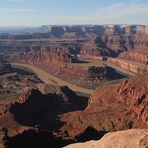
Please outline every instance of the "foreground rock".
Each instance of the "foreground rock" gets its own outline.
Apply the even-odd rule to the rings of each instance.
[[[133,130],[120,131],[106,134],[101,140],[95,141],[91,141],[84,143],[79,143],[66,146],[65,148],[147,148],[148,146],[148,129],[131,129]]]

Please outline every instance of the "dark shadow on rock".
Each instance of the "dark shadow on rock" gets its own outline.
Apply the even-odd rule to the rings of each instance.
[[[34,73],[26,69],[20,68],[16,68],[16,67],[12,69],[16,72],[18,73],[16,74],[23,75],[34,75]]]
[[[85,63],[83,64],[88,63],[90,62],[82,60],[75,58],[73,58],[72,61],[72,63],[80,63],[78,64]]]
[[[66,44],[67,47],[68,45],[69,52],[72,54],[76,55],[80,53],[80,48],[81,50],[79,43],[73,46],[69,46],[69,44]]]
[[[114,58],[118,57],[120,53],[114,51],[114,50],[107,48],[107,49],[109,52],[110,53],[110,57]]]
[[[84,142],[92,140],[99,140],[108,132],[104,131],[98,131],[91,127],[88,127],[83,134],[80,135],[76,137],[76,140],[79,142]]]
[[[27,130],[29,131],[26,131],[21,134],[19,134],[13,137],[7,137],[6,140],[7,140],[6,145],[5,143],[6,148],[60,148],[69,144],[73,142],[72,140],[66,141],[67,140],[63,140],[60,138],[56,138],[51,132],[41,131],[35,132],[37,131],[31,130]]]
[[[70,144],[80,142],[84,142],[92,140],[99,140],[108,132],[103,131],[99,131],[99,132],[94,129],[90,127],[88,127],[83,134],[80,135],[75,138],[75,140],[64,140],[61,138],[59,138],[52,134],[52,132],[43,131],[43,130],[38,131],[32,130],[25,131],[21,134],[15,135],[17,136],[10,137],[6,136],[5,139],[5,147],[8,148],[40,148],[44,147],[56,148],[60,148]]]
[[[61,87],[61,91],[65,94],[67,98],[71,98],[70,101],[71,106],[74,106],[72,105],[76,106],[76,110],[83,110],[87,107],[88,103],[88,97],[82,96],[77,96],[75,92],[74,92],[66,86],[62,86],[64,87]]]
[[[41,128],[39,129],[47,129],[54,130],[54,131],[59,129],[64,123],[59,120],[58,115],[60,115],[69,112],[85,109],[84,108],[87,106],[88,98],[84,98],[78,97],[73,93],[72,92],[70,97],[70,93],[67,97],[66,94],[67,92],[68,94],[70,90],[64,90],[67,88],[62,88],[65,93],[65,96],[53,94],[43,95],[40,91],[36,90],[32,90],[31,95],[26,99],[25,103],[16,103],[11,106],[10,111],[14,116],[14,119],[20,124],[28,126],[37,126]]]
[[[29,126],[34,128],[34,129],[26,131],[20,134],[16,135],[12,137],[6,136],[5,139],[5,143],[7,148],[34,148],[32,147],[39,148],[46,147],[55,148],[59,148],[67,145],[72,143],[81,142],[85,142],[91,140],[98,140],[107,132],[103,131],[99,131],[99,132],[94,129],[90,127],[88,127],[85,131],[85,132],[78,136],[77,136],[72,140],[64,140],[65,137],[62,137],[59,130],[65,123],[61,121],[59,115],[63,114],[64,113],[75,111],[83,109],[87,105],[82,103],[84,106],[80,105],[84,100],[84,98],[76,98],[75,99],[76,95],[75,93],[71,93],[71,90],[68,90],[67,87],[62,87],[61,89],[68,98],[68,100],[66,100],[60,95],[53,94],[43,95],[40,91],[36,90],[32,90],[31,95],[26,99],[25,103],[16,103],[11,106],[10,111],[13,114],[15,119],[19,124]],[[67,95],[71,94],[71,96]]]
[[[120,79],[127,78],[127,76],[125,74],[121,73],[115,69],[111,67],[108,67],[107,65],[107,76],[109,80],[113,80]]]

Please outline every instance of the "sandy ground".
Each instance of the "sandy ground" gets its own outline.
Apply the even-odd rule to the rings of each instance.
[[[65,81],[50,74],[39,68],[38,68],[35,66],[27,64],[21,64],[15,63],[11,63],[13,67],[14,66],[27,68],[31,70],[43,81],[48,84],[52,85],[67,86],[72,90],[76,92],[79,92],[88,94],[92,94],[93,90],[84,88],[82,87],[80,87]]]

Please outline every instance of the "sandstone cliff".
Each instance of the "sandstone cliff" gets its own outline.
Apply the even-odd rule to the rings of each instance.
[[[122,35],[139,34],[145,34],[146,28],[146,26],[142,25],[113,25],[107,24],[109,25],[83,25],[63,26],[57,26],[51,25],[53,26],[48,26],[48,31],[50,35],[51,39],[52,37],[57,38],[75,38],[79,39],[84,38],[91,38],[99,35],[106,34],[115,34]]]
[[[148,62],[148,50],[132,50],[134,51],[122,52],[119,56],[119,58],[121,58],[135,61],[145,63],[147,64]]]
[[[141,74],[147,72],[148,72],[148,66],[146,64],[136,63],[130,60],[126,60],[121,58],[111,58],[108,60],[110,63],[114,63],[113,64],[118,66],[129,71],[133,72],[134,73]],[[134,59],[136,59],[135,57]]]
[[[96,37],[96,38],[82,43],[81,47],[80,48],[80,52],[81,56],[85,57],[88,56],[107,56],[116,57],[121,53],[125,51],[129,51],[133,50],[140,51],[145,50],[145,52],[148,48],[148,36],[146,35],[141,34],[131,35],[122,35],[112,34],[108,34],[106,35],[100,35]],[[139,51],[139,55],[140,57],[140,53]],[[142,55],[142,52],[141,53]],[[134,59],[134,56],[133,57]]]
[[[138,116],[139,119],[148,126],[148,91],[147,93],[148,85],[148,76],[144,75],[141,76],[143,77],[134,77],[131,79],[127,81],[124,81],[119,87],[117,91],[117,95],[116,98],[122,102],[128,105],[129,107],[129,109],[133,110]],[[140,88],[140,93],[139,91]]]
[[[124,82],[120,84],[113,84],[100,87],[92,94],[89,100],[89,103],[86,109],[82,111],[69,113],[65,114],[61,119],[62,121],[67,123],[61,128],[62,132],[66,130],[67,134],[67,136],[74,137],[83,133],[85,133],[85,131],[88,127],[92,127],[98,131],[111,131],[127,129],[134,128],[147,128],[148,126],[147,122],[148,114],[148,107],[147,109],[148,97],[147,91],[148,87],[148,74],[143,74],[145,75],[139,75]]]

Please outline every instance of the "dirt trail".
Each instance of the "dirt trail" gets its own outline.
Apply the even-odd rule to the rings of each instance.
[[[43,81],[48,84],[55,85],[63,86],[67,86],[72,90],[76,92],[79,92],[87,94],[92,94],[93,90],[84,88],[82,87],[80,87],[65,81],[52,75],[41,69],[36,67],[36,66],[31,65],[27,64],[11,63],[13,67],[14,66],[27,68],[31,70]]]

